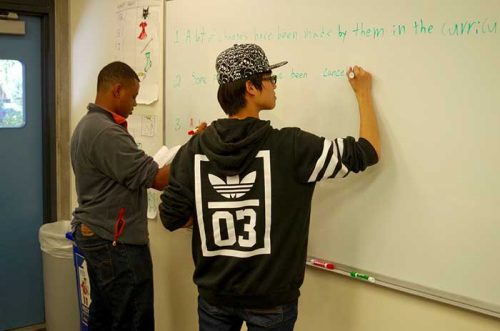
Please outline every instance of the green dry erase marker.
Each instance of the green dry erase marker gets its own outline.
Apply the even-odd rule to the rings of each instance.
[[[375,278],[367,275],[356,272],[352,272],[350,273],[351,277],[356,278],[363,279],[368,281],[372,283],[376,282],[375,281]]]

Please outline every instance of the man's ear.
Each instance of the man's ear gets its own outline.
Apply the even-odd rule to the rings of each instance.
[[[123,86],[119,83],[115,83],[112,88],[112,93],[113,97],[118,98],[120,95],[121,91],[123,88]]]
[[[250,80],[248,80],[245,82],[246,88],[246,92],[253,96],[257,94],[259,90],[258,90]]]

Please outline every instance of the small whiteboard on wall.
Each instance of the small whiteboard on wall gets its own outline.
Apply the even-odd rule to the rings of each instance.
[[[186,133],[201,121],[211,121],[224,116],[216,100],[217,86],[214,64],[218,53],[236,43],[257,43],[265,50],[271,63],[287,60],[289,64],[278,69],[277,108],[261,114],[276,127],[295,126],[328,138],[357,135],[359,122],[355,98],[345,76],[346,68],[357,63],[373,73],[373,92],[381,131],[383,153],[379,164],[359,176],[318,184],[314,196],[309,239],[309,255],[375,275],[381,284],[398,284],[399,288],[495,316],[500,317],[500,289],[496,277],[500,272],[500,48],[500,2],[496,0],[437,1],[381,0],[377,1],[297,0],[215,0],[211,1],[173,0],[166,4],[165,103],[165,141],[169,146],[186,142]]]

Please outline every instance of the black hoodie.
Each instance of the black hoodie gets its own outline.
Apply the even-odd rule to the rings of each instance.
[[[308,233],[312,195],[317,181],[328,178],[346,177],[350,172],[359,172],[378,161],[377,155],[371,144],[363,138],[356,142],[352,137],[331,141],[295,128],[273,129],[269,122],[253,118],[241,119],[221,119],[214,122],[202,133],[195,136],[181,148],[172,163],[169,185],[161,196],[160,215],[164,226],[172,231],[183,226],[190,216],[194,216],[192,247],[195,266],[194,280],[202,297],[211,304],[247,308],[267,308],[297,301],[304,276]]]

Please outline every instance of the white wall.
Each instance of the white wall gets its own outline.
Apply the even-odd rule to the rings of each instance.
[[[70,128],[72,133],[77,123],[86,114],[88,102],[94,102],[97,82],[97,76],[99,71],[103,66],[112,61],[113,51],[111,40],[111,33],[114,21],[107,18],[112,17],[113,10],[112,1],[86,0],[82,1],[69,0],[71,57],[70,65],[71,71],[70,75],[71,79],[71,92],[70,103],[71,123]],[[74,178],[72,171],[71,174],[72,178],[71,183],[71,209],[73,210],[76,205],[76,196]]]
[[[89,102],[94,102],[95,98],[98,72],[108,63],[119,60],[115,55],[115,39],[116,27],[115,0],[69,0],[70,19],[71,61],[70,65],[71,71],[71,133],[79,121],[87,113],[87,106]],[[163,97],[161,94],[158,101],[150,106],[138,105],[134,110],[134,114],[128,118],[129,126],[133,121],[140,121],[140,115],[157,115],[159,124],[157,135],[153,137],[140,136],[135,138],[142,146],[147,153],[154,153],[162,144],[162,129],[163,113],[162,109]],[[72,177],[71,186],[72,210],[76,204],[76,195],[74,185],[74,177]],[[156,69],[163,72],[163,67]]]
[[[322,271],[308,269],[299,307],[299,319],[295,330],[341,330],[345,331],[378,330],[391,330],[420,331],[424,330],[483,331],[495,331],[500,329],[500,320],[364,283]],[[151,242],[155,274],[155,291],[156,329],[160,331],[197,330],[196,290],[192,282],[193,266],[191,256],[190,232],[186,230],[170,233],[164,229],[159,220],[149,222]],[[97,74],[104,65],[114,60],[113,35],[115,18],[114,1],[108,0],[70,0],[71,64],[71,130],[85,113],[87,103],[94,101]],[[138,107],[135,114],[155,114],[161,117],[163,100],[160,99],[155,105],[147,107]],[[162,133],[150,139],[142,139],[145,150],[152,154],[161,144]],[[72,209],[75,205],[74,183],[72,180]]]

